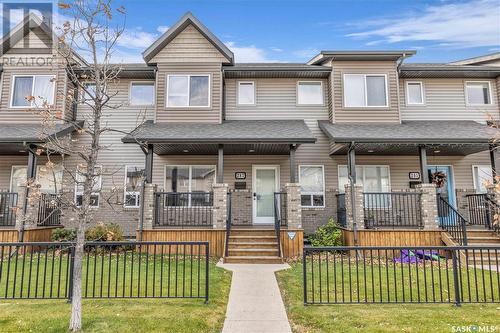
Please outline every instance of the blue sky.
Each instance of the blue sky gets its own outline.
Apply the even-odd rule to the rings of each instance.
[[[321,50],[358,50],[417,49],[417,55],[407,61],[420,62],[446,62],[500,51],[500,0],[428,1],[388,1],[372,1],[268,0],[264,1],[228,0],[181,0],[120,0],[127,10],[126,25],[127,29],[116,55],[117,60],[128,62],[141,61],[140,53],[186,12],[190,11],[197,17],[217,36],[233,50],[237,62],[305,62]]]

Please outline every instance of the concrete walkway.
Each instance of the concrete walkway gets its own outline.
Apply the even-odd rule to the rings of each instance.
[[[228,306],[222,333],[291,333],[291,330],[276,278],[274,272],[290,267],[286,264],[224,264],[220,263],[217,265],[233,272]]]

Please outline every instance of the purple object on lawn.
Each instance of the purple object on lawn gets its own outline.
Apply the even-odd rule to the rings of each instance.
[[[399,258],[395,258],[392,260],[396,263],[398,262],[401,263],[418,263],[425,260],[439,260],[439,256],[437,251],[412,250],[411,250],[403,249],[405,250],[401,250],[401,255]]]

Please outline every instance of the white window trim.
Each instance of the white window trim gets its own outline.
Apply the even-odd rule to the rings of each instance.
[[[478,184],[478,179],[476,178],[476,174],[474,169],[479,167],[483,167],[490,168],[491,170],[491,165],[483,164],[475,164],[471,166],[472,170],[473,182],[474,190],[475,188],[476,192],[479,190],[476,185]]]
[[[423,81],[407,81],[405,82],[406,90],[406,104],[409,105],[425,105],[424,85],[423,82]],[[409,99],[409,85],[412,84],[419,84],[420,86],[420,88],[422,100],[420,103],[411,103]]]
[[[350,109],[366,109],[364,108],[373,109],[388,108],[389,106],[388,96],[389,96],[387,77],[387,74],[381,73],[377,74],[375,73],[370,74],[354,73],[343,73],[343,79],[342,83],[343,85],[342,89],[343,99],[343,107]],[[345,87],[345,75],[359,75],[364,77],[364,90],[365,94],[364,98],[365,104],[364,106],[347,106],[346,100]],[[371,106],[367,105],[367,86],[366,77],[370,76],[384,76],[385,84],[385,105],[377,106]]]
[[[207,109],[211,107],[211,74],[204,73],[200,73],[186,74],[177,73],[175,74],[168,74],[166,79],[165,86],[166,87],[165,92],[166,93],[165,100],[165,107],[171,109],[183,108],[186,109]],[[188,99],[189,104],[190,92],[190,80],[191,76],[204,76],[208,77],[208,105],[204,106],[192,106],[188,105],[184,106],[169,106],[169,89],[168,84],[170,76],[188,76],[188,89],[187,93]]]
[[[15,85],[15,79],[18,77],[33,77],[32,87],[31,90],[31,94],[33,94],[34,87],[35,83],[35,77],[50,77],[53,79],[57,78],[52,74],[14,74],[13,76],[12,74],[11,87],[10,100],[9,107],[13,109],[23,109],[36,108],[40,108],[33,105],[33,101],[32,101],[30,106],[14,106],[13,103],[13,97]],[[53,103],[49,105],[51,106],[55,105],[56,101],[55,97],[56,87],[56,81],[53,82],[53,88],[52,95]]]
[[[301,167],[321,167],[322,171],[322,179],[323,187],[322,192],[308,192],[302,193],[301,191],[301,195],[323,195],[323,205],[319,206],[310,205],[306,206],[301,206],[304,208],[325,208],[326,201],[326,197],[325,192],[326,192],[325,185],[325,172],[324,165],[317,165],[301,164],[298,166],[299,174],[299,183],[300,185],[301,181],[300,177],[301,173],[300,171]],[[312,203],[312,196],[311,198],[311,205]]]
[[[388,170],[388,188],[389,186],[388,193],[392,192],[391,175],[390,165],[380,165],[364,164],[362,165],[356,165],[356,167],[363,167],[361,168],[368,167],[386,167]],[[348,166],[343,164],[339,164],[337,168],[338,168],[337,177],[337,184],[341,183],[340,182],[340,167],[344,167],[348,169]],[[363,171],[363,185],[365,182],[365,174]],[[366,193],[370,193],[372,192],[368,192]],[[339,190],[340,192],[340,187]]]
[[[95,206],[90,205],[89,207],[92,209],[97,209],[100,207],[101,199],[100,192],[101,194],[102,186],[102,166],[100,165],[96,165],[95,168],[99,168],[101,171],[99,177],[99,192],[92,192],[91,195],[95,195],[98,196],[98,204]],[[80,207],[82,207],[77,205],[76,206],[77,199],[77,195],[81,194],[82,196],[83,194],[83,193],[77,191],[78,184],[75,181],[74,194],[74,198],[75,206]],[[77,174],[79,168],[77,166]],[[75,175],[76,177],[78,176],[76,175]]]
[[[154,81],[150,81],[142,80],[144,81],[137,80],[135,81],[131,81],[129,85],[128,99],[130,107],[131,106],[153,106],[155,105],[156,97],[156,84]],[[153,87],[153,100],[151,104],[132,104],[131,98],[132,96],[132,86],[135,84],[152,85]]]
[[[256,105],[256,85],[255,81],[237,81],[237,89],[236,93],[237,103],[238,105],[247,106],[251,106]],[[253,98],[253,103],[241,103],[239,99],[240,89],[239,91],[240,86],[242,83],[245,84],[252,84],[253,88],[254,97]]]
[[[301,106],[325,106],[324,93],[323,81],[317,80],[298,80],[296,84],[296,105]],[[321,95],[321,103],[299,103],[299,85],[302,83],[320,83]]]
[[[467,106],[487,106],[494,105],[493,99],[491,86],[491,82],[486,80],[468,80],[464,82],[465,98],[465,102]],[[478,103],[469,103],[468,99],[468,95],[467,84],[469,83],[486,83],[488,84],[488,88],[489,102],[491,102],[486,104]]]
[[[128,168],[144,168],[139,166],[133,165],[126,165],[125,168],[124,186],[123,201],[124,199],[123,204],[124,208],[139,208],[140,206],[140,196],[141,192],[139,191],[127,191],[127,182]],[[126,198],[127,194],[130,195],[136,195],[138,199],[137,201],[137,205],[127,205],[127,201]]]

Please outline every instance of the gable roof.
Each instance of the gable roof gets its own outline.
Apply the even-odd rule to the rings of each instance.
[[[496,52],[494,53],[493,53],[481,56],[470,58],[465,59],[453,62],[449,63],[451,64],[456,65],[488,65],[489,62],[500,60],[500,52]]]
[[[197,29],[217,50],[227,58],[230,63],[234,63],[234,53],[226,46],[199,21],[191,12],[188,12],[142,53],[144,59],[147,63],[188,26],[191,25]]]

